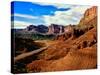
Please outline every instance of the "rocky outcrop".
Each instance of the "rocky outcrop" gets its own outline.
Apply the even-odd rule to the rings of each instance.
[[[94,6],[86,10],[85,15],[84,13],[84,17],[93,18],[96,16],[97,16],[97,6]]]
[[[70,39],[74,39],[79,37],[85,33],[86,32],[93,28],[93,26],[83,27],[82,28],[75,26],[67,26],[66,28],[66,32],[63,33],[56,36],[55,40],[59,40],[64,41]]]
[[[64,26],[60,25],[52,24],[48,27],[49,29],[48,34],[59,34],[64,32]]]
[[[86,12],[84,14],[83,18],[80,20],[79,25],[96,25],[97,23],[97,6],[94,6],[86,10]]]
[[[74,26],[70,25],[68,27],[67,25],[64,29],[64,33],[60,34],[59,33],[55,39],[56,40],[66,40],[72,36],[74,28]]]

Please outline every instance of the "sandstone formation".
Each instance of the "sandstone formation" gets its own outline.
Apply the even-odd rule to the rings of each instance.
[[[97,6],[93,6],[92,8],[87,9],[82,19],[80,20],[79,25],[94,25],[92,24],[96,25],[97,23]]]
[[[48,27],[49,29],[48,34],[60,34],[64,32],[64,26],[60,25],[52,24]]]

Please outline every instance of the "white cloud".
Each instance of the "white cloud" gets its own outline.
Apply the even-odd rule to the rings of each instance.
[[[90,8],[92,6],[74,6],[76,7],[72,6],[70,10],[66,11],[56,11],[54,16],[46,16],[45,14],[44,18],[45,24],[50,25],[51,23],[65,25],[74,24],[78,24],[80,20],[83,16],[83,15],[87,8]]]
[[[12,21],[12,25],[11,23],[12,27],[12,28],[16,28],[20,29],[21,28],[25,28],[33,23],[30,23],[22,21]]]
[[[85,5],[87,6],[83,5],[72,5],[66,4],[52,3],[38,3],[36,4],[45,5],[50,5],[54,6],[58,8],[70,8],[70,10],[66,11],[56,11],[54,16],[50,16],[46,15],[42,17],[44,17],[44,20],[46,25],[50,25],[52,23],[65,25],[74,24],[78,24],[80,20],[83,16],[84,13],[86,9],[92,7],[90,6],[89,6]]]
[[[36,19],[37,17],[29,15],[23,14],[18,14],[16,13],[11,16],[14,16],[26,18],[32,19]]]
[[[13,27],[16,28],[24,28],[29,25],[33,24],[35,25],[37,25],[33,23],[33,20],[32,22],[30,21],[31,22],[25,21],[20,21],[20,18],[19,21],[15,19],[16,20],[12,21],[12,29]],[[18,17],[22,17],[30,20],[34,19],[32,20],[37,19],[38,19],[38,17],[32,16],[31,15],[19,14],[16,13],[11,16]]]

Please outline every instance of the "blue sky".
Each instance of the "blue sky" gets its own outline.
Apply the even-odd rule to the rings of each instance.
[[[12,19],[12,24],[14,21],[14,27],[17,28],[24,28],[29,25],[32,24],[34,25],[38,25],[43,24],[48,26],[49,25],[53,23],[58,24],[65,25],[72,24],[76,24],[80,21],[79,20],[83,15],[86,9],[92,7],[90,6],[73,5],[61,4],[47,3],[39,3],[27,2],[19,1],[15,1],[11,3],[12,11],[11,9],[11,14],[14,19]]]

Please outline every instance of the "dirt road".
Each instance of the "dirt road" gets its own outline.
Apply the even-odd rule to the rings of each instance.
[[[49,46],[49,44],[45,41],[34,41],[37,42],[41,42],[45,44],[46,46],[47,47],[43,47],[39,49],[31,51],[31,52],[24,53],[19,55],[15,57],[14,58],[14,62],[18,61],[19,60],[23,59],[29,56],[33,55],[42,51],[48,48]]]
[[[44,50],[48,48],[48,46],[41,48],[33,51],[21,54],[15,57],[14,58],[14,62],[15,62],[22,59],[35,54]]]

